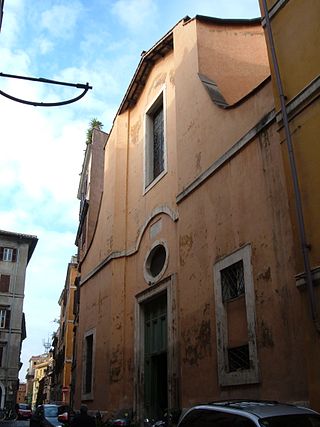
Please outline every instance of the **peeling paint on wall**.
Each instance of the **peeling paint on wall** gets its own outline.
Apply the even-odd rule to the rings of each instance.
[[[131,133],[130,131],[131,137],[131,143],[134,145],[138,143],[139,141],[139,137],[141,126],[141,119],[139,119],[136,123],[131,126]]]
[[[188,235],[186,235],[180,236],[179,242],[180,252],[180,263],[183,267],[185,264],[186,258],[187,258],[190,251],[193,245],[193,238],[192,233]]]
[[[203,319],[200,323],[194,324],[191,328],[187,328],[183,331],[182,335],[182,339],[184,346],[184,353],[183,362],[191,366],[198,366],[200,361],[206,357],[211,355],[211,325],[209,319]],[[207,313],[209,304],[204,307],[203,314]]]
[[[271,279],[271,272],[270,265],[266,270],[262,272],[257,275],[257,280],[261,280],[270,281]]]
[[[272,329],[262,320],[260,325],[261,331],[261,340],[260,345],[263,347],[273,347],[274,345]]]
[[[116,349],[111,353],[110,364],[110,382],[113,383],[119,382],[122,378],[122,353],[120,350],[120,345],[118,345]]]

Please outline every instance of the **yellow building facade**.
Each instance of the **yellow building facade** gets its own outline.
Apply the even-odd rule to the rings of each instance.
[[[52,367],[52,356],[49,352],[39,356],[33,356],[32,359],[35,363],[33,366],[34,372],[32,392],[32,398],[31,405],[34,410],[37,406],[37,402],[39,401],[42,403],[49,403],[50,399],[49,393],[40,386],[41,381],[48,375],[49,371]]]
[[[65,283],[59,299],[60,311],[59,328],[55,335],[53,342],[54,366],[52,375],[53,379],[51,394],[51,399],[54,401],[60,401],[69,404],[70,402],[71,384],[71,374],[73,358],[73,334],[74,318],[73,309],[75,288],[76,290],[75,282],[78,274],[77,269],[77,259],[73,256],[68,266]]]
[[[320,291],[319,287],[320,273],[320,228],[319,221],[320,199],[320,146],[319,142],[320,126],[320,27],[319,23],[320,11],[320,2],[316,0],[260,0],[260,4],[270,60],[278,127],[286,177],[289,198],[290,214],[294,237],[295,285],[299,290],[303,308],[300,319],[305,339],[304,351],[307,368],[309,398],[311,406],[320,411]]]

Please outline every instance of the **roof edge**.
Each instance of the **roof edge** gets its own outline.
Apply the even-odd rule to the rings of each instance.
[[[11,237],[16,239],[17,240],[19,239],[27,241],[29,244],[28,254],[27,265],[31,258],[38,241],[38,237],[34,235],[30,235],[21,233],[14,232],[2,230],[0,230],[0,235]]]
[[[195,18],[196,19],[202,22],[214,23],[220,25],[257,25],[257,24],[261,25],[261,21],[262,19],[261,17],[251,18],[223,18],[211,17],[203,15],[196,15]]]
[[[142,77],[148,76],[149,73],[155,61],[154,57],[158,55],[163,57],[165,53],[161,52],[164,46],[168,48],[167,53],[169,50],[173,50],[173,30],[182,22],[187,22],[191,20],[190,16],[186,16],[181,19],[160,39],[146,52],[142,52],[142,56],[134,74],[130,82],[127,90],[124,96],[116,114],[115,118],[119,115],[127,110],[129,106],[135,104],[134,95],[139,96],[146,82],[139,79],[139,74]],[[136,83],[138,79],[139,83]]]

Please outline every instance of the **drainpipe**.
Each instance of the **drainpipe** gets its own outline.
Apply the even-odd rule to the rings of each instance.
[[[303,213],[301,195],[298,179],[295,159],[292,142],[284,94],[279,67],[275,50],[268,9],[266,0],[262,0],[266,25],[266,29],[270,48],[271,55],[275,73],[277,87],[281,105],[281,110],[284,127],[291,172],[293,184],[296,213],[298,221],[298,228],[303,258],[306,281],[310,307],[312,320],[317,331],[320,333],[320,322],[317,311],[312,275],[309,257],[309,246],[307,242]]]

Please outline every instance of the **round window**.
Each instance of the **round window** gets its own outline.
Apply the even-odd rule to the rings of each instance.
[[[165,246],[161,243],[154,246],[147,257],[145,264],[145,278],[148,283],[153,283],[160,279],[165,270],[167,263],[167,251]]]

